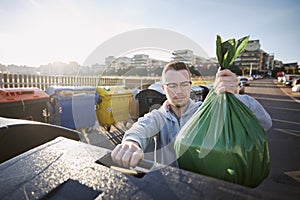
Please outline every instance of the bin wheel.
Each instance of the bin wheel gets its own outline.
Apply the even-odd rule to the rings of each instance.
[[[127,129],[131,127],[132,125],[132,121],[127,120],[123,122],[124,127]]]
[[[107,125],[104,127],[106,130],[106,131],[110,132],[111,128],[111,125]]]
[[[93,127],[90,127],[86,128],[86,133],[90,133],[94,130]]]

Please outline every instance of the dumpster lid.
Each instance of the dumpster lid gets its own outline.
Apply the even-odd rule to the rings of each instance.
[[[150,89],[160,92],[162,94],[163,94],[162,85],[162,81],[157,81],[159,82],[156,82],[152,84],[147,88]]]
[[[33,88],[8,88],[0,89],[0,103],[14,102],[19,101],[23,101],[30,100],[39,99],[50,98],[48,97],[50,96],[40,89],[35,87],[31,87]]]
[[[194,86],[191,87],[191,90],[195,92],[201,92],[205,89],[203,87],[194,85]]]
[[[34,93],[34,89],[32,88],[8,88],[4,89],[0,89],[0,94],[4,96],[12,96],[28,94],[32,94]]]
[[[128,95],[128,94],[132,95],[132,91],[129,90],[124,87],[120,86],[98,86],[96,89],[99,94],[99,96],[103,96],[116,95]]]
[[[91,86],[50,86],[46,88],[46,93],[51,96],[55,94],[57,94],[60,96],[75,96],[84,95],[95,94],[96,92],[96,91],[95,87]]]
[[[14,119],[10,118],[0,117],[0,129],[2,128],[6,128],[13,125],[28,124],[42,124],[41,122],[28,120],[18,119]]]

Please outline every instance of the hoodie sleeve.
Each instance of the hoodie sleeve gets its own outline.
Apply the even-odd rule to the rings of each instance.
[[[249,96],[250,95],[241,95],[237,94],[236,97],[252,110],[255,115],[265,131],[268,131],[272,126],[272,121],[270,116],[260,103],[255,99],[254,98]]]
[[[130,129],[125,132],[123,139],[123,141],[132,140],[138,143],[143,150],[145,150],[151,139],[151,138],[157,134],[163,125],[162,122],[164,121],[161,116],[160,112],[157,110],[153,110],[152,112],[148,113],[143,117],[139,118],[137,122],[133,124],[133,125]]]

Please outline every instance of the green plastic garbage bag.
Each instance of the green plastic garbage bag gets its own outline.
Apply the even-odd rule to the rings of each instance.
[[[228,93],[218,95],[211,90],[202,106],[184,126],[176,138],[174,147],[180,168],[227,181],[250,187],[255,187],[261,183],[269,174],[269,167],[270,159],[267,141],[264,130],[251,110],[233,95]]]
[[[182,128],[175,140],[174,147],[176,155],[180,168],[195,172],[238,184],[250,187],[256,187],[268,176],[269,172],[270,159],[269,154],[268,145],[265,132],[253,112],[243,103],[231,93],[216,94],[212,88],[202,105],[189,121]]]

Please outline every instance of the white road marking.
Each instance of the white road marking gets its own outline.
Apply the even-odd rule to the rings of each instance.
[[[292,171],[284,172],[284,174],[285,174],[296,180],[298,182],[300,182],[300,170],[296,170],[298,171]]]

